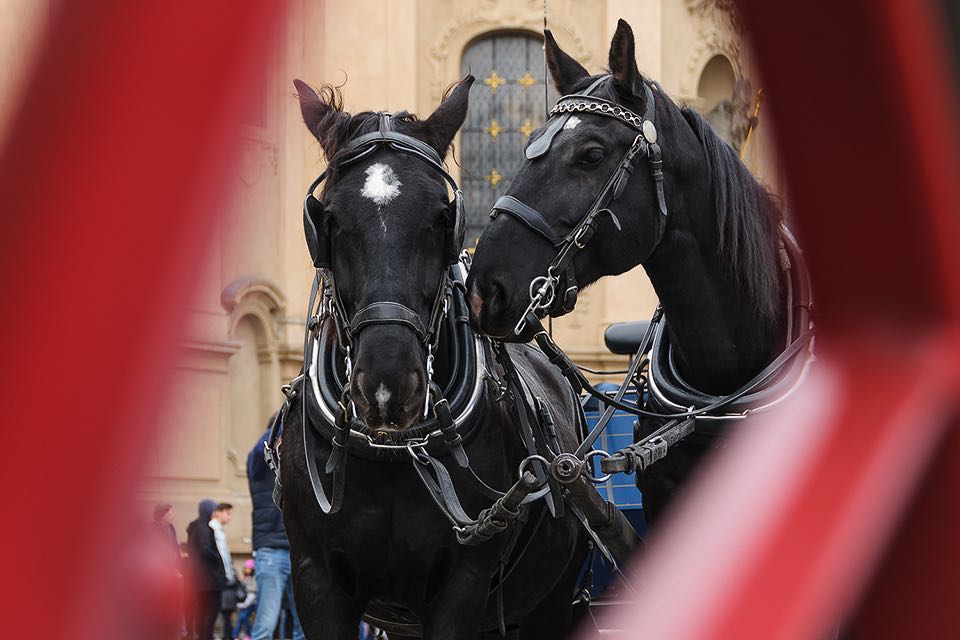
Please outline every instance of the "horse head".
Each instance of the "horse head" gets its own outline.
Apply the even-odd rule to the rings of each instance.
[[[340,91],[327,85],[318,92],[299,80],[295,81],[305,125],[321,144],[328,167],[315,229],[324,258],[320,259],[334,285],[340,324],[353,362],[349,390],[358,415],[372,430],[401,431],[420,420],[428,391],[427,354],[430,342],[429,333],[451,256],[458,252],[456,233],[458,208],[447,195],[449,178],[440,164],[465,117],[472,75],[457,84],[432,115],[422,120],[407,112],[391,114],[365,112],[352,115],[343,110]],[[378,142],[357,147],[363,136],[387,130],[402,135],[392,144]]]
[[[572,111],[555,111],[546,124],[531,135],[524,160],[506,194],[534,211],[497,211],[479,239],[468,284],[474,325],[486,334],[509,340],[529,340],[529,331],[515,337],[513,329],[530,301],[531,281],[547,272],[565,238],[569,237],[606,188],[608,197],[596,207],[600,211],[591,228],[592,240],[577,252],[565,274],[557,274],[556,297],[560,303],[549,308],[550,316],[572,311],[572,302],[561,300],[569,287],[582,288],[607,275],[619,274],[641,263],[656,250],[665,225],[665,216],[649,166],[652,157],[645,153],[659,139],[662,150],[662,188],[674,203],[685,176],[695,171],[701,154],[680,153],[679,149],[697,147],[696,139],[675,105],[641,75],[636,63],[633,31],[625,21],[620,20],[609,50],[609,74],[591,76],[584,67],[560,49],[549,30],[545,34],[547,64],[561,97],[558,108],[574,93],[585,97]],[[635,144],[643,146],[618,186],[607,188]]]

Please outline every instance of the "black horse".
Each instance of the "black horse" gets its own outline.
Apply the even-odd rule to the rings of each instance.
[[[343,326],[327,313],[305,364],[307,378],[290,392],[279,452],[282,510],[290,542],[297,606],[306,636],[314,640],[354,639],[363,613],[396,636],[468,640],[498,629],[501,610],[506,627],[522,638],[566,637],[573,627],[573,602],[587,547],[582,529],[569,512],[554,519],[542,501],[530,503],[507,531],[475,546],[460,545],[450,523],[419,478],[429,451],[447,467],[465,511],[473,517],[493,502],[460,472],[449,451],[395,446],[423,432],[424,406],[432,404],[431,383],[448,392],[454,413],[461,379],[478,380],[467,385],[469,423],[458,425],[463,449],[478,477],[502,492],[517,479],[518,464],[529,454],[517,434],[516,415],[498,381],[504,370],[492,360],[484,362],[490,343],[470,331],[461,266],[457,264],[456,208],[448,201],[447,176],[440,164],[465,117],[472,76],[459,83],[431,116],[423,121],[408,113],[345,113],[338,90],[326,85],[319,93],[296,80],[304,122],[320,144],[330,167],[322,195],[323,216],[313,231],[321,240],[327,285]],[[320,509],[304,452],[322,471],[337,433],[321,399],[339,379],[355,412],[348,450],[341,508]],[[578,409],[571,391],[537,350],[510,344],[507,354],[529,385],[531,395],[548,403],[564,448],[576,447]],[[342,365],[347,344],[352,372]],[[440,326],[437,343],[424,336]],[[338,392],[326,406],[336,406]]]
[[[694,110],[677,107],[656,85],[641,76],[635,60],[633,31],[622,19],[611,42],[608,75],[593,76],[559,48],[549,32],[545,33],[548,66],[561,95],[578,94],[559,101],[562,108],[530,139],[526,158],[507,192],[514,200],[498,202],[499,211],[480,237],[467,287],[475,325],[486,334],[506,340],[530,340],[534,328],[518,326],[531,302],[531,281],[544,274],[567,237],[573,246],[569,266],[555,270],[555,296],[541,310],[557,316],[572,309],[577,289],[607,275],[620,274],[641,263],[659,297],[668,325],[673,369],[691,388],[713,397],[730,394],[752,379],[784,350],[789,322],[779,206],[728,146]],[[710,439],[684,441],[638,479],[648,519],[654,520],[710,446]],[[569,237],[592,206],[597,212],[579,239]],[[640,420],[637,436],[642,438],[663,421]]]

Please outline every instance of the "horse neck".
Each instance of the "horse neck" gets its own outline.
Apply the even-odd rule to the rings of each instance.
[[[781,310],[773,319],[762,319],[754,303],[738,284],[747,274],[732,274],[716,250],[716,212],[709,197],[683,199],[687,210],[669,213],[673,218],[663,240],[644,265],[666,315],[675,362],[681,376],[697,390],[716,395],[733,392],[747,382],[772,360],[783,345],[785,336],[784,315]]]

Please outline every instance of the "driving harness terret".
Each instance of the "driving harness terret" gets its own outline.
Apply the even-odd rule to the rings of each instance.
[[[513,196],[503,195],[495,202],[490,217],[495,218],[501,213],[509,214],[559,251],[543,276],[536,277],[529,285],[530,302],[513,331],[519,336],[534,318],[544,318],[548,314],[556,317],[571,312],[575,306],[579,289],[573,264],[574,257],[592,238],[602,216],[609,216],[619,231],[620,221],[609,206],[621,196],[631,176],[639,156],[647,159],[655,188],[658,208],[657,233],[653,247],[658,245],[663,234],[668,211],[663,186],[662,155],[655,124],[656,104],[653,89],[649,83],[643,83],[646,99],[645,112],[643,118],[623,106],[591,94],[612,78],[605,74],[587,87],[583,92],[562,96],[550,113],[552,120],[542,135],[532,142],[525,151],[526,159],[533,160],[544,157],[573,113],[584,113],[610,117],[635,130],[637,134],[631,145],[588,209],[571,231],[563,235],[554,228],[543,214]]]

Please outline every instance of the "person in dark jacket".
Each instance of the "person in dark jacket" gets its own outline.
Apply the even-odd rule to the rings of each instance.
[[[170,553],[171,563],[175,566],[179,567],[180,561],[180,553],[178,540],[174,523],[174,513],[172,505],[168,503],[162,503],[155,505],[153,512],[153,520],[152,524],[155,534],[158,538],[161,544],[168,548]]]
[[[252,539],[254,552],[258,605],[253,630],[253,640],[270,640],[273,636],[281,611],[283,596],[286,592],[294,622],[293,640],[303,640],[304,636],[295,608],[294,602],[288,539],[283,525],[282,514],[273,501],[275,476],[264,460],[264,444],[269,437],[269,429],[260,438],[249,453],[247,460],[247,474],[253,509],[252,514]]]
[[[226,586],[226,578],[224,564],[216,544],[214,531],[209,525],[217,503],[210,499],[203,499],[198,505],[198,518],[190,523],[187,528],[187,543],[191,560],[194,588],[196,595],[194,607],[194,627],[198,640],[212,640],[215,621],[221,607],[221,592]]]
[[[181,607],[180,618],[181,636],[187,636],[186,610],[184,606],[182,565],[180,548],[174,523],[175,519],[173,507],[168,503],[156,504],[153,510],[153,519],[149,531],[154,537],[159,549],[167,549],[168,568],[174,573],[180,586],[181,594]]]

